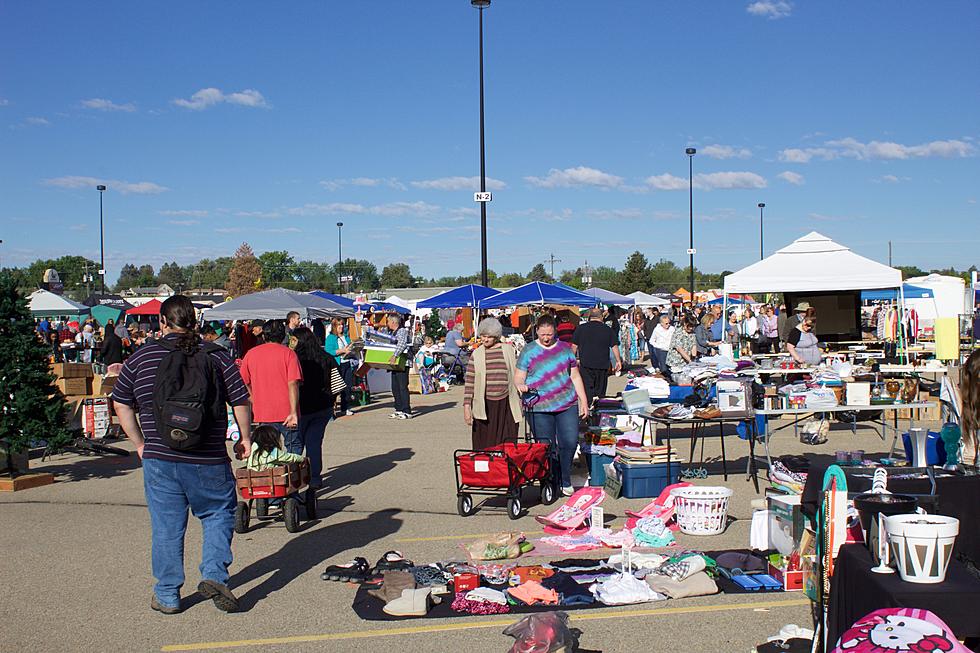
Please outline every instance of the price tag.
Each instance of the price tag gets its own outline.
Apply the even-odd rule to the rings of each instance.
[[[697,253],[697,250],[694,248],[691,248],[687,249],[687,254],[689,255],[693,255]]]
[[[474,192],[474,202],[492,202],[492,192]]]
[[[594,506],[591,508],[590,521],[590,532],[593,532],[604,527],[604,509],[600,506]]]

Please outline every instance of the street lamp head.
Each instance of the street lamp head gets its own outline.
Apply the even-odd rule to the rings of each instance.
[[[758,208],[763,208],[767,205],[764,203],[759,203],[758,206]]]
[[[690,148],[686,148],[685,152],[688,156],[692,156],[696,154],[696,148],[692,148],[688,147]]]
[[[107,190],[107,187],[104,185],[99,184],[101,185],[97,185],[97,190],[101,192]]]
[[[342,222],[337,222],[337,226],[340,227],[344,226],[344,223]]]
[[[490,0],[470,0],[473,7],[481,9],[488,7],[490,4]]]

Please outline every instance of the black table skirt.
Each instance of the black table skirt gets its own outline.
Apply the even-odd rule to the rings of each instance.
[[[841,547],[835,566],[828,609],[827,641],[833,646],[845,631],[861,618],[877,609],[902,607],[930,610],[946,623],[958,638],[980,637],[980,580],[967,570],[963,564],[955,560],[950,563],[945,582],[937,584],[918,584],[902,581],[899,574],[878,574],[871,571],[873,564],[869,550],[863,544],[848,544]]]
[[[936,481],[938,500],[938,514],[959,519],[960,527],[953,555],[980,565],[980,475],[939,477]],[[827,465],[811,465],[802,497],[802,512],[813,520],[820,497],[823,479]],[[873,472],[872,468],[843,467],[847,481],[849,495],[870,491]],[[929,478],[915,479],[889,478],[888,488],[892,493],[929,494],[931,490]],[[900,474],[903,468],[890,468],[890,474]]]

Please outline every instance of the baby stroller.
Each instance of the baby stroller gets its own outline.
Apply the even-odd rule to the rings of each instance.
[[[523,513],[522,495],[525,488],[536,484],[540,485],[540,496],[542,504],[551,505],[557,498],[557,489],[554,479],[554,453],[550,444],[533,442],[529,430],[525,429],[525,442],[506,443],[483,450],[462,449],[454,451],[454,462],[457,491],[457,511],[463,518],[475,512],[473,496],[507,496],[507,511],[510,519],[517,520]],[[528,404],[525,400],[524,405],[526,418]]]
[[[309,493],[307,499],[301,498],[300,491],[307,486],[310,480],[310,472],[309,461],[305,459],[301,462],[272,467],[258,471],[242,468],[235,470],[236,485],[243,500],[237,503],[235,514],[235,532],[241,534],[248,532],[253,500],[256,504],[256,517],[260,519],[269,519],[270,499],[280,500],[282,518],[287,531],[291,533],[298,532],[300,525],[299,507],[304,504],[306,511],[306,519],[313,520],[317,519],[315,493]]]

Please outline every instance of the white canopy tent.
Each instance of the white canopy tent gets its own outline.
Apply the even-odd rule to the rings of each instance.
[[[62,296],[39,288],[28,296],[29,309],[34,317],[47,317],[76,316],[89,313],[91,308]]]
[[[933,290],[933,299],[911,300],[907,298],[906,303],[916,310],[923,324],[932,325],[937,318],[957,318],[962,314],[972,312],[972,301],[968,302],[965,298],[969,297],[965,281],[958,277],[945,276],[933,273],[926,276],[911,278],[906,283]]]
[[[902,275],[899,270],[856,254],[846,247],[814,231],[798,239],[766,258],[724,278],[724,314],[727,315],[728,296],[732,294],[749,294],[773,292],[794,293],[872,290],[899,288],[900,334],[900,345],[904,346],[905,305]]]
[[[625,296],[634,299],[636,306],[668,306],[672,303],[669,300],[651,295],[640,291],[636,291]]]

